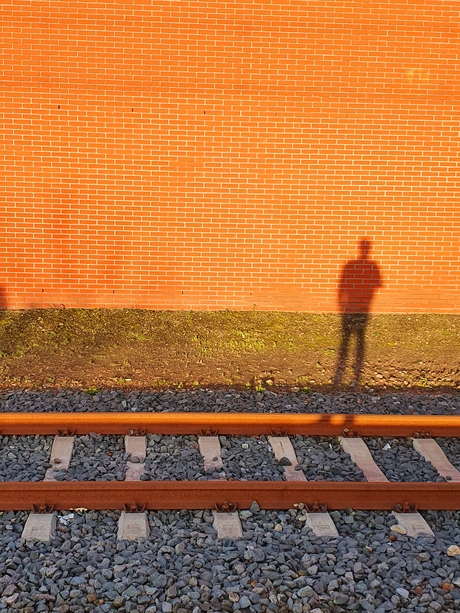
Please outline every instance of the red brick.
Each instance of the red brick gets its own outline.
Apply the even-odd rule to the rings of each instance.
[[[227,2],[175,1],[101,4],[77,1],[26,4],[12,0],[0,9],[3,56],[0,66],[1,124],[5,138],[0,153],[1,186],[3,287],[9,309],[51,305],[206,309],[215,308],[335,311],[338,274],[345,262],[356,257],[359,239],[365,237],[373,243],[373,256],[381,268],[384,282],[372,306],[378,312],[459,312],[458,213],[457,131],[459,125],[455,26],[458,8],[453,1],[440,5],[419,0],[403,4],[395,0],[348,0]]]

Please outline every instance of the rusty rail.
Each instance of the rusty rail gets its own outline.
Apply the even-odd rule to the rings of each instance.
[[[152,482],[60,482],[56,483],[8,482],[0,484],[0,510],[31,510],[34,506],[49,510],[65,510],[77,508],[94,509],[121,509],[135,507],[155,510],[210,509],[234,505],[238,509],[248,509],[255,499],[262,509],[288,509],[301,502],[312,507],[316,504],[325,505],[330,509],[392,510],[398,504],[405,506],[415,505],[420,510],[450,510],[460,508],[460,483],[406,483],[330,482],[271,482],[173,481]]]
[[[345,432],[357,436],[426,436],[449,437],[460,436],[460,416],[380,415],[337,414],[331,415],[326,414],[196,413],[61,413],[6,413],[0,413],[0,434],[9,435],[73,433],[79,435],[94,432],[105,434],[152,433],[161,434],[238,434],[243,435],[276,434],[291,435],[295,434],[332,436],[341,435]]]
[[[310,506],[325,505],[330,509],[352,508],[366,510],[376,509],[391,510],[397,505],[435,510],[460,510],[460,483],[324,482],[267,482],[185,481],[111,482],[6,482],[0,484],[0,510],[29,510],[35,508],[63,510],[71,508],[106,509],[141,508],[162,510],[227,508],[234,506],[239,509],[249,508],[254,500],[264,509],[288,509],[300,503]],[[460,416],[283,414],[239,413],[0,413],[0,435],[47,434],[85,434],[91,432],[106,434],[150,433],[167,434],[233,434],[318,435],[385,436],[432,436],[445,437],[460,436]]]

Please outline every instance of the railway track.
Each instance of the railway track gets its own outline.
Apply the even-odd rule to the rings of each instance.
[[[289,460],[284,469],[284,481],[228,481],[223,479],[208,481],[141,481],[139,473],[125,482],[60,482],[48,479],[44,482],[6,482],[1,485],[0,510],[65,509],[80,507],[96,509],[248,509],[255,500],[261,508],[287,509],[300,504],[312,509],[412,509],[455,510],[460,508],[460,473],[452,466],[435,441],[435,437],[460,437],[460,416],[420,416],[241,414],[174,414],[170,413],[116,414],[93,413],[77,414],[38,414],[2,413],[0,433],[4,435],[58,435],[56,442],[62,445],[63,440],[90,433],[127,435],[133,445],[148,434],[177,435],[199,435],[201,448],[210,447],[204,454],[204,462],[212,463],[212,457],[221,459],[218,435],[265,435],[279,462]],[[308,481],[299,468],[289,437],[294,435],[340,437],[341,445],[364,473],[365,480],[361,482]],[[417,452],[433,465],[444,482],[419,482],[403,483],[389,481],[375,463],[362,437],[411,437]],[[141,452],[134,467],[131,461],[130,472],[139,468]],[[62,459],[54,457],[62,470]]]
[[[460,418],[451,416],[247,414],[111,413],[1,413],[0,422],[1,447],[12,449],[23,437],[35,435],[41,444],[45,481],[0,482],[0,611],[112,612],[169,613],[233,611],[263,613],[337,613],[349,610],[384,611],[419,611],[452,613],[459,610],[460,564],[454,550],[460,534],[459,513],[424,509],[460,509],[460,476],[455,469],[460,459],[448,453],[443,443],[460,436]],[[122,465],[125,481],[67,481],[85,439]],[[428,477],[438,481],[395,482],[374,459],[386,444],[395,449],[399,440],[406,453],[416,454],[421,465],[429,465]],[[156,448],[161,447],[166,458],[176,441],[192,464],[202,462],[202,480],[155,480]],[[361,473],[362,481],[312,481],[314,470],[308,470],[306,452],[311,447],[312,458],[321,448],[332,469],[339,463],[355,466],[347,478]],[[238,481],[229,459],[238,464],[234,451],[238,446],[242,457],[252,458],[253,445],[272,454],[272,465],[257,465],[268,481]],[[43,540],[38,547],[25,541]],[[440,455],[436,441],[445,449]]]

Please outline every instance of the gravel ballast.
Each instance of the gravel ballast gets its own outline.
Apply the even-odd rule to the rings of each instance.
[[[437,534],[435,538],[409,539],[390,530],[395,518],[390,513],[332,512],[340,536],[334,540],[314,537],[306,524],[304,510],[240,512],[244,537],[238,541],[217,541],[210,511],[153,512],[148,514],[151,532],[150,539],[140,542],[116,542],[118,512],[59,513],[58,533],[49,544],[24,543],[20,537],[26,513],[0,513],[0,611],[22,610],[28,613],[51,611],[62,613],[110,612],[151,613],[161,612],[192,613],[227,611],[285,613],[359,611],[428,611],[451,612],[459,610],[460,584],[460,561],[458,556],[449,557],[446,552],[450,545],[460,539],[460,517],[458,513],[424,513],[425,517]]]
[[[460,512],[422,512],[436,537],[412,539],[391,529],[396,520],[389,512],[331,511],[331,516],[338,530],[339,538],[325,539],[314,536],[308,527],[303,508],[286,511],[240,511],[244,537],[240,541],[217,540],[211,511],[148,512],[150,539],[138,542],[116,541],[119,511],[59,512],[57,533],[50,543],[27,543],[20,540],[27,513],[0,512],[0,612],[32,613],[219,613],[345,613],[349,611],[452,613],[460,610],[460,555],[448,555],[449,547],[460,544]],[[154,411],[371,413],[404,414],[460,414],[460,397],[356,394],[327,395],[298,393],[288,394],[198,390],[194,392],[126,392],[109,390],[92,395],[74,391],[48,392],[12,391],[2,395],[2,411]],[[122,437],[90,435],[77,438],[70,470],[62,478],[94,480],[123,479],[127,458]],[[170,437],[148,436],[147,478],[215,478],[205,473],[195,437]],[[226,478],[252,478],[283,479],[283,474],[264,437],[220,437]],[[290,437],[308,479],[359,480],[358,475],[350,473],[348,457],[338,445],[338,440],[313,437]],[[420,480],[420,468],[429,466],[411,447],[410,441],[398,442],[391,457],[394,480],[400,480],[401,465],[417,464],[417,473],[409,472],[407,480]],[[38,448],[42,479],[49,459],[52,437],[29,437],[47,442],[47,451]],[[452,464],[458,459],[458,446],[439,438]],[[366,439],[374,454],[391,439]],[[17,480],[17,465],[4,468]],[[425,473],[425,480],[437,479],[437,472]],[[178,454],[170,445],[181,439]],[[2,443],[16,437],[2,437]]]
[[[61,481],[111,481],[116,480],[121,481],[125,479],[126,461],[129,456],[125,452],[123,436],[111,436],[92,433],[90,434],[75,438],[71,462],[67,471],[55,471],[54,475],[56,480]]]
[[[342,449],[336,437],[308,437],[298,435],[290,437],[294,448],[298,462],[298,466],[303,472],[308,481],[364,481],[366,480],[361,470],[354,464],[349,455]]]
[[[368,447],[376,463],[381,469],[389,481],[396,482],[418,482],[422,481],[433,482],[442,482],[444,480],[430,463],[426,461],[413,447],[412,441],[402,438],[377,438],[365,437],[364,440]]]
[[[30,436],[0,436],[0,481],[42,481],[49,466],[49,462],[53,438],[52,436]]]
[[[0,397],[0,411],[23,412],[111,412],[139,411],[154,412],[256,412],[311,413],[402,414],[424,415],[422,414],[449,415],[460,414],[460,394],[452,395],[419,395],[406,393],[378,395],[371,393],[340,393],[333,395],[300,392],[292,393],[285,393],[225,390],[163,391],[154,392],[140,391],[105,390],[93,395],[77,390],[42,391],[24,390],[11,390],[3,393]]]
[[[253,481],[279,481],[283,480],[284,471],[283,467],[279,465],[270,446],[268,445],[266,437],[263,435],[259,437],[235,436],[220,436],[223,469],[227,479]]]
[[[209,477],[205,474],[203,460],[198,447],[198,437],[194,436],[167,436],[149,435],[147,438],[147,455],[144,468],[145,479],[156,480],[203,480]],[[212,475],[208,475],[211,479]]]

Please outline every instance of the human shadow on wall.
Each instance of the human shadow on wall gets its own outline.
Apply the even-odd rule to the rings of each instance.
[[[376,292],[382,285],[382,278],[378,264],[369,257],[372,246],[370,239],[363,238],[358,243],[359,255],[357,259],[347,261],[342,268],[338,284],[338,303],[341,314],[341,342],[333,381],[335,389],[341,386],[352,338],[356,341],[356,353],[353,365],[354,376],[352,386],[359,386],[365,355],[365,338],[369,315],[373,299]]]

